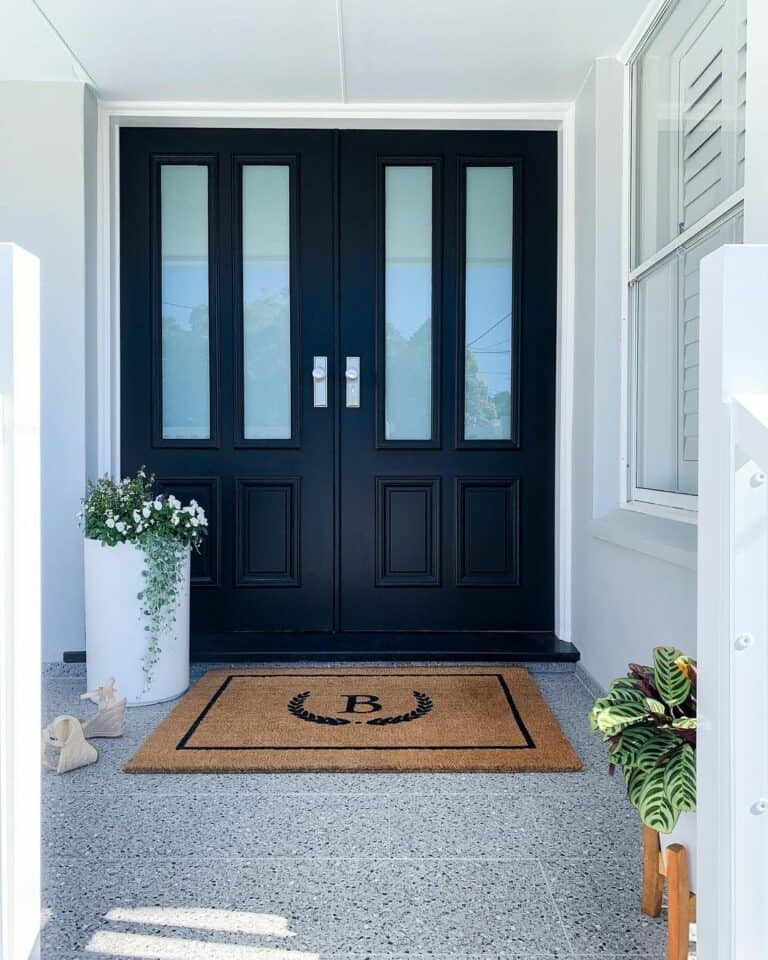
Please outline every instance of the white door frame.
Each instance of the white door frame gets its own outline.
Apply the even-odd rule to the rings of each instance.
[[[574,178],[574,104],[332,104],[302,103],[278,104],[122,102],[103,101],[98,106],[97,265],[97,472],[120,475],[119,222],[119,131],[122,126],[156,126],[274,128],[325,128],[507,130],[549,130],[558,132],[558,310],[555,517],[555,632],[560,639],[571,642],[572,451],[575,245],[574,240],[575,197]]]

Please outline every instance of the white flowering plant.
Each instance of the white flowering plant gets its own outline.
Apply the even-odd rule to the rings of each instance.
[[[160,638],[174,626],[178,594],[181,588],[185,561],[190,547],[198,550],[207,534],[208,521],[203,508],[193,499],[185,506],[173,495],[153,494],[155,478],[142,467],[135,476],[116,481],[106,475],[88,486],[79,520],[87,538],[97,540],[110,547],[123,543],[133,544],[145,553],[144,587],[137,597],[146,620],[147,644],[143,664],[146,689],[151,684],[154,668],[161,654]]]
[[[82,501],[83,509],[79,516],[86,537],[98,540],[109,546],[124,542],[141,544],[157,534],[180,541],[185,545],[199,548],[207,531],[208,522],[203,508],[193,499],[185,506],[173,495],[153,495],[155,477],[141,468],[136,476],[114,481],[107,475],[88,485],[87,495]]]

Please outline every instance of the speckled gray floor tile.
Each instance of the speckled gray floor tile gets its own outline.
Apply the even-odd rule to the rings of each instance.
[[[131,873],[129,865],[110,863],[103,877],[95,878],[85,905],[68,891],[66,864],[59,867],[62,884],[51,895],[53,917],[46,930],[44,947],[58,951],[84,949],[97,932],[130,932],[156,936],[183,935],[199,940],[214,940],[279,947],[282,937],[200,930],[189,920],[185,928],[160,926],[164,908],[228,911],[283,919],[295,936],[290,938],[290,950],[321,952],[321,956],[371,954],[389,959],[412,951],[413,956],[445,955],[454,958],[491,955],[561,957],[570,956],[543,877],[536,861],[444,861],[432,862],[354,861],[309,861],[228,861],[228,873],[223,878],[217,863],[160,862]],[[144,924],[125,920],[132,909],[152,907]],[[111,912],[119,907],[122,912],[116,920]]]
[[[129,709],[125,738],[95,742],[101,756],[97,764],[61,777],[44,773],[44,901],[51,914],[43,933],[43,960],[68,960],[158,953],[184,960],[551,960],[662,960],[663,925],[641,917],[638,904],[639,828],[619,781],[608,777],[604,749],[588,730],[585,719],[593,698],[579,677],[572,670],[535,673],[536,682],[586,766],[578,774],[403,774],[125,775],[119,768],[175,704]],[[79,701],[85,679],[65,672],[45,678],[43,719],[62,713],[85,715],[90,708]],[[242,913],[275,918],[295,936],[226,928]],[[210,929],[210,917],[230,917],[220,929]],[[125,913],[142,908],[155,914]]]
[[[666,931],[663,920],[644,917],[639,910],[640,882],[641,875],[639,857],[631,864],[619,864],[609,859],[590,858],[576,861],[561,860],[555,861],[543,860],[543,869],[567,933],[578,956],[664,956]]]
[[[136,796],[117,804],[114,797],[86,796],[61,801],[56,819],[48,829],[44,849],[47,855],[65,857],[130,856],[185,857],[380,857],[390,855],[389,809],[373,797],[332,795],[288,795],[280,796],[226,795],[194,795],[182,793]]]
[[[607,818],[604,804],[576,802],[573,796],[516,797],[469,795],[457,797],[393,799],[391,806],[393,856],[420,857],[460,856],[465,857],[522,857],[535,850],[538,857],[577,857],[606,855],[635,862],[640,835],[636,816],[624,799],[609,805],[611,815]]]

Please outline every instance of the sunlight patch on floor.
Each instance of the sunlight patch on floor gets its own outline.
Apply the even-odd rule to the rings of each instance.
[[[121,957],[141,958],[141,960],[320,960],[319,953],[237,944],[216,943],[188,939],[103,931],[95,932],[86,946],[86,951]]]
[[[109,910],[104,919],[115,922],[149,924],[159,926],[183,927],[194,929],[279,937],[292,937],[297,935],[289,929],[287,919],[279,915],[254,913],[219,909],[203,908],[140,907],[126,908],[118,907]]]

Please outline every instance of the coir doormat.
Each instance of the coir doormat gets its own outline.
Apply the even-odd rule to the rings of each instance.
[[[130,773],[267,772],[423,772],[470,772],[577,771],[583,767],[526,670],[459,666],[451,668],[228,669],[208,672],[146,740],[123,769]]]

